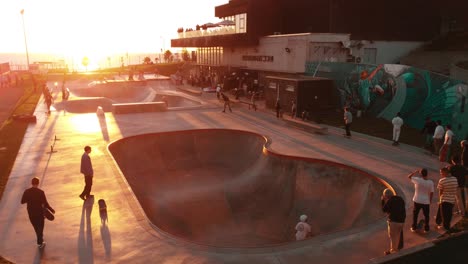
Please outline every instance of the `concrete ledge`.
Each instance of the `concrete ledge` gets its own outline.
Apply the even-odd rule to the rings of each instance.
[[[177,89],[183,92],[184,92],[194,95],[201,96],[202,94],[202,93],[201,89],[199,89],[183,86],[176,86]]]
[[[283,117],[283,121],[287,123],[287,125],[289,125],[297,127],[305,130],[308,131],[319,134],[328,134],[328,128],[315,123],[306,122],[299,119],[293,119],[289,117]]]
[[[18,121],[32,123],[36,123],[37,120],[35,115],[13,115],[12,118],[13,120]]]
[[[126,103],[112,104],[112,112],[115,114],[141,113],[150,112],[159,112],[166,111],[167,107],[165,102],[145,102],[143,103]]]

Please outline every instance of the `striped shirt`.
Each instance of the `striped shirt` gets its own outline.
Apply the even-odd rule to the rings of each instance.
[[[447,202],[452,203],[454,204],[456,200],[456,195],[458,184],[458,182],[456,178],[452,176],[449,176],[442,178],[439,180],[437,188],[442,191],[442,195],[439,198],[441,203],[442,202]]]

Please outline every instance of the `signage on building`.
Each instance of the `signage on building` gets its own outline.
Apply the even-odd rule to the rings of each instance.
[[[243,55],[242,58],[243,61],[252,61],[269,62],[273,62],[274,60],[274,56],[266,56],[248,55]]]

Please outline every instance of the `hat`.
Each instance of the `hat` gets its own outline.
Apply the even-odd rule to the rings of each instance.
[[[300,221],[303,222],[305,222],[307,219],[308,218],[307,215],[301,215],[300,217]]]

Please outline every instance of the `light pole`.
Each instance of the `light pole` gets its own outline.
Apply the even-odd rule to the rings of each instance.
[[[23,27],[24,38],[26,51],[27,63],[27,69],[29,72],[29,56],[27,44],[26,33],[24,19],[24,10],[23,8],[20,12],[22,17]]]

